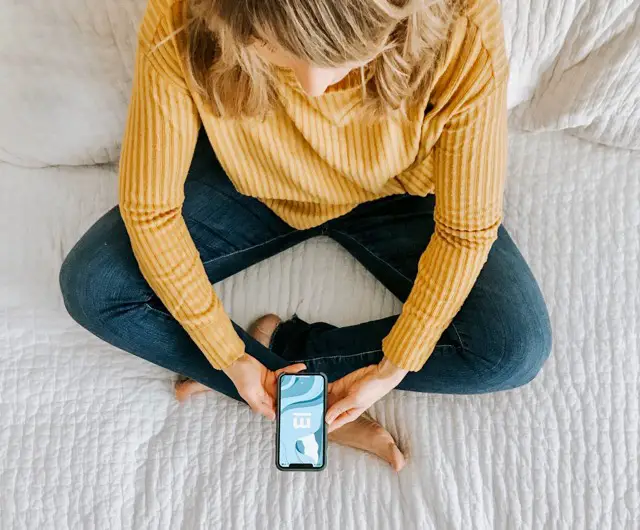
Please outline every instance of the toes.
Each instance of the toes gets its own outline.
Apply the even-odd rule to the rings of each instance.
[[[406,459],[396,444],[388,433],[386,433],[385,440],[380,440],[372,447],[368,450],[386,462],[397,472],[401,470],[406,465]]]
[[[380,424],[376,423],[369,427],[371,431],[371,436],[373,436],[381,438],[391,438],[391,436],[389,432],[383,427]]]
[[[279,324],[281,320],[276,314],[267,314],[255,321],[249,331],[250,335],[264,346],[268,347],[270,343],[272,335]]]
[[[191,380],[187,380],[182,382],[177,383],[175,387],[175,392],[176,398],[179,402],[183,402],[193,395],[198,393],[205,392],[210,390],[210,388],[198,382]]]
[[[329,434],[329,440],[344,445],[349,446],[366,451],[375,455],[385,461],[397,472],[401,470],[406,464],[406,459],[396,444],[391,434],[378,423],[362,415],[361,417]]]
[[[387,462],[397,472],[401,470],[406,464],[406,459],[390,433],[378,423],[374,423],[373,425],[369,425],[368,430],[374,453]]]
[[[389,432],[380,426],[380,432],[376,432],[376,444],[377,451],[375,451],[378,456],[387,462],[396,472],[401,470],[406,465],[406,459]]]
[[[387,448],[386,454],[384,458],[391,466],[397,473],[406,465],[406,460],[403,454],[394,442],[390,442]]]

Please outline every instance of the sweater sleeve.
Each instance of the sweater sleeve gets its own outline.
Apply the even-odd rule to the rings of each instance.
[[[143,276],[171,314],[185,329],[214,367],[223,369],[244,353],[244,344],[236,333],[205,272],[200,256],[188,231],[182,213],[184,198],[184,184],[196,144],[200,121],[196,106],[180,75],[179,58],[173,42],[169,41],[158,47],[151,47],[141,37],[137,54],[133,88],[120,163],[119,201],[121,214],[130,238],[133,250]],[[140,33],[144,36],[145,22]]]
[[[502,219],[503,192],[506,161],[506,81],[491,77],[488,83],[448,120],[434,148],[433,163],[436,202],[435,213],[435,230],[425,251],[420,258],[415,283],[392,330],[383,341],[383,351],[386,357],[397,366],[413,371],[419,370],[427,360],[439,339],[465,301],[487,258]]]

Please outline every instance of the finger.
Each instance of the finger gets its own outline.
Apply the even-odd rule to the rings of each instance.
[[[276,377],[277,377],[283,373],[292,374],[297,373],[306,369],[306,365],[303,363],[295,363],[297,364],[290,365],[280,369],[275,372]]]
[[[262,402],[257,402],[254,407],[252,407],[254,411],[264,416],[271,421],[275,419],[275,413],[273,408]]]
[[[328,432],[334,431],[355,420],[364,412],[364,409],[355,409],[355,408],[348,411],[337,417],[329,427]]]
[[[340,381],[336,381],[329,384],[327,390],[328,396],[334,400],[332,401],[337,401],[344,396],[345,392],[344,385],[339,385]]]
[[[329,411],[333,405],[339,401],[340,401],[341,397],[338,393],[334,393],[328,392],[327,397],[327,406]]]
[[[271,420],[275,419],[275,411],[272,402],[271,405],[264,402],[261,395],[259,398],[253,398],[247,401],[250,407],[254,412],[262,415]]]
[[[261,398],[261,402],[263,403],[273,411],[275,407],[274,400],[270,394],[266,392],[263,392],[263,394]]]
[[[331,406],[327,412],[326,417],[326,423],[331,425],[334,420],[339,416],[349,410],[355,407],[355,398],[349,396],[339,401],[338,401]]]

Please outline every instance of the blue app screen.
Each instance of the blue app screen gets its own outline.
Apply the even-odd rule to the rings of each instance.
[[[279,463],[281,467],[288,467],[294,464],[311,464],[315,467],[322,467],[324,460],[324,417],[325,379],[318,375],[287,375],[282,376],[280,380],[280,392],[279,411],[280,415],[279,432]]]

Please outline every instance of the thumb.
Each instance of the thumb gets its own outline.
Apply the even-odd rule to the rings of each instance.
[[[356,406],[355,399],[353,396],[348,396],[338,401],[331,406],[327,412],[326,417],[326,423],[330,425],[337,417],[351,409]]]
[[[290,365],[280,369],[275,372],[276,377],[284,373],[290,374],[294,374],[304,370],[306,369],[306,365],[303,363],[295,363],[297,364]]]

